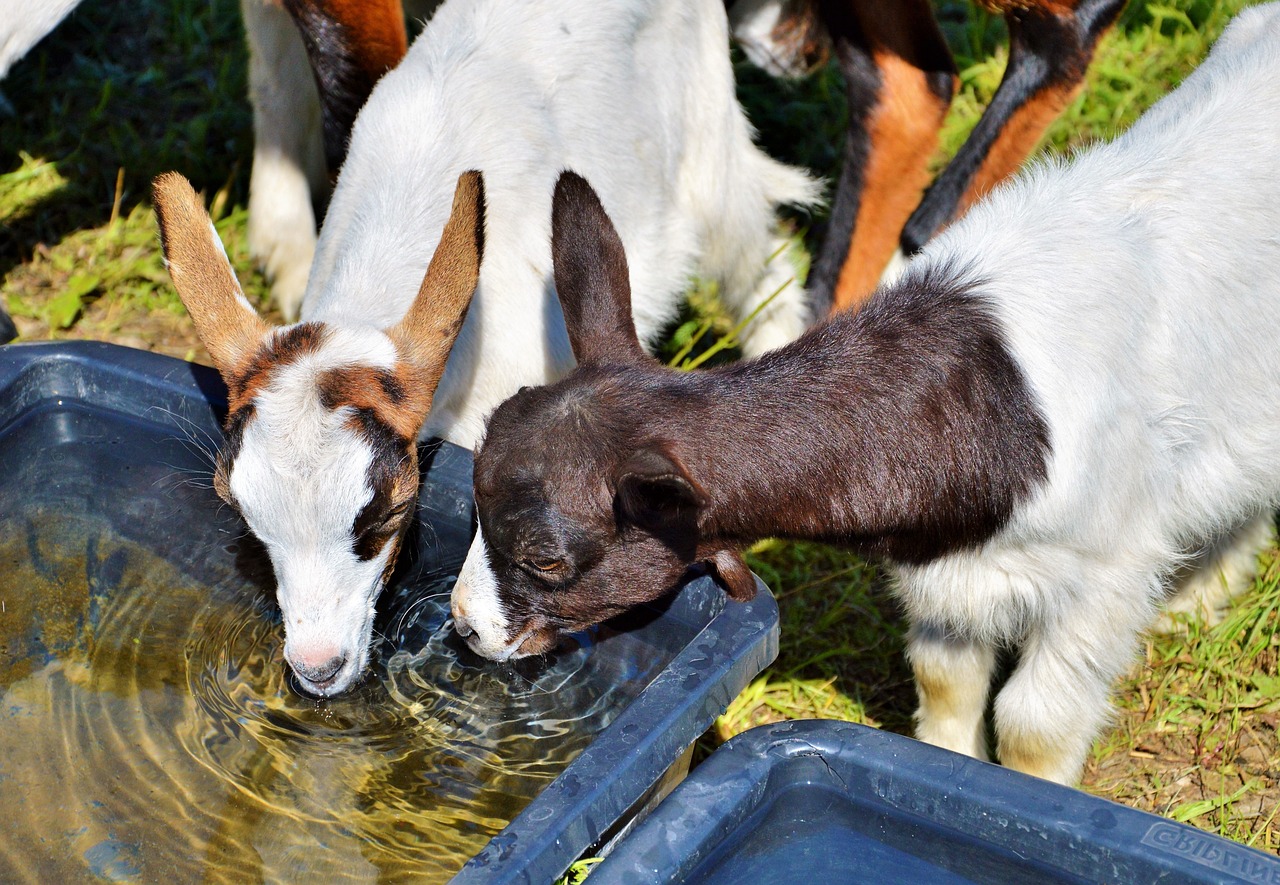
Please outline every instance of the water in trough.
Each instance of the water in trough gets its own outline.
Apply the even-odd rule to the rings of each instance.
[[[283,638],[266,557],[209,490],[207,453],[190,439],[155,436],[153,457],[136,458],[137,429],[122,435],[123,416],[53,405],[34,411],[0,440],[0,785],[8,799],[0,827],[0,877],[5,881],[243,882],[248,881],[397,882],[445,881],[561,771],[666,662],[640,642],[616,654],[592,654],[595,637],[584,637],[550,659],[515,668],[481,661],[460,645],[447,622],[449,570],[411,572],[380,605],[376,663],[356,691],[320,702],[292,690],[281,655]],[[627,647],[627,634],[610,637]]]

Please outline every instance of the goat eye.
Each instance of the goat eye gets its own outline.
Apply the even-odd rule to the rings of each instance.
[[[532,560],[528,561],[529,565],[538,572],[547,573],[559,570],[562,564],[561,560],[551,559],[545,560]]]
[[[405,515],[413,502],[406,502],[392,508],[387,514],[383,520],[381,526],[381,530],[391,530]]]

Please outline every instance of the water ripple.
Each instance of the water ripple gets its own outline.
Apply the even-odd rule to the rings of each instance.
[[[0,521],[0,694],[0,780],[6,793],[28,798],[0,828],[0,864],[6,881],[88,880],[193,882],[280,881],[443,881],[495,834],[582,749],[661,664],[636,643],[627,656],[592,654],[593,637],[585,636],[552,658],[511,666],[482,662],[457,641],[447,615],[449,576],[415,579],[384,601],[388,629],[367,677],[347,696],[322,701],[292,691],[281,655],[283,632],[273,605],[236,567],[236,545],[219,548],[216,536],[158,552],[121,534],[112,519],[35,506]]]

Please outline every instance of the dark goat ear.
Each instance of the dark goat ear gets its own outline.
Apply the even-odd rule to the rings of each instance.
[[[754,598],[757,591],[756,580],[739,552],[728,550],[723,550],[714,554],[707,562],[719,582],[724,588],[731,599],[745,602]]]
[[[652,530],[681,526],[691,529],[695,528],[699,511],[706,501],[706,495],[692,478],[678,457],[662,448],[654,446],[638,450],[618,470],[616,485],[617,495],[616,502],[620,515],[633,524]]]
[[[555,283],[574,355],[580,363],[595,361],[634,362],[648,359],[637,338],[632,315],[627,262],[622,242],[596,194],[586,180],[570,170],[561,173],[555,187],[552,216],[552,252]]]

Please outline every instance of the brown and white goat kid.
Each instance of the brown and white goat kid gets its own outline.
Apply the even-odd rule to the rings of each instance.
[[[403,531],[413,513],[418,489],[417,437],[477,283],[483,246],[484,192],[481,174],[467,171],[459,178],[451,211],[415,299],[401,320],[385,325],[316,321],[270,328],[245,300],[209,218],[186,180],[173,172],[156,179],[154,195],[167,266],[181,298],[229,391],[226,441],[217,459],[213,482],[218,495],[237,509],[268,551],[275,572],[286,635],[284,655],[304,689],[317,696],[340,693],[362,674],[367,663],[375,602],[395,564]]]
[[[480,528],[452,596],[457,628],[477,652],[499,660],[542,652],[558,637],[673,590],[695,563],[709,564],[733,597],[748,596],[753,585],[737,551],[762,536],[808,538],[848,545],[887,558],[911,625],[907,646],[919,690],[918,737],[973,756],[986,757],[984,716],[999,649],[1016,649],[1018,665],[993,702],[999,759],[1012,767],[1064,783],[1077,780],[1088,746],[1106,721],[1110,690],[1177,577],[1216,581],[1203,567],[1206,550],[1248,558],[1266,541],[1280,495],[1280,380],[1273,332],[1280,317],[1280,4],[1242,11],[1200,69],[1120,137],[1064,163],[1043,164],[978,204],[857,313],[839,314],[788,346],[741,364],[689,374],[667,368],[645,356],[631,329],[626,255],[604,211],[583,179],[565,173],[557,187],[552,228],[557,284],[579,369],[556,385],[522,391],[495,411],[475,463],[475,489]]]

